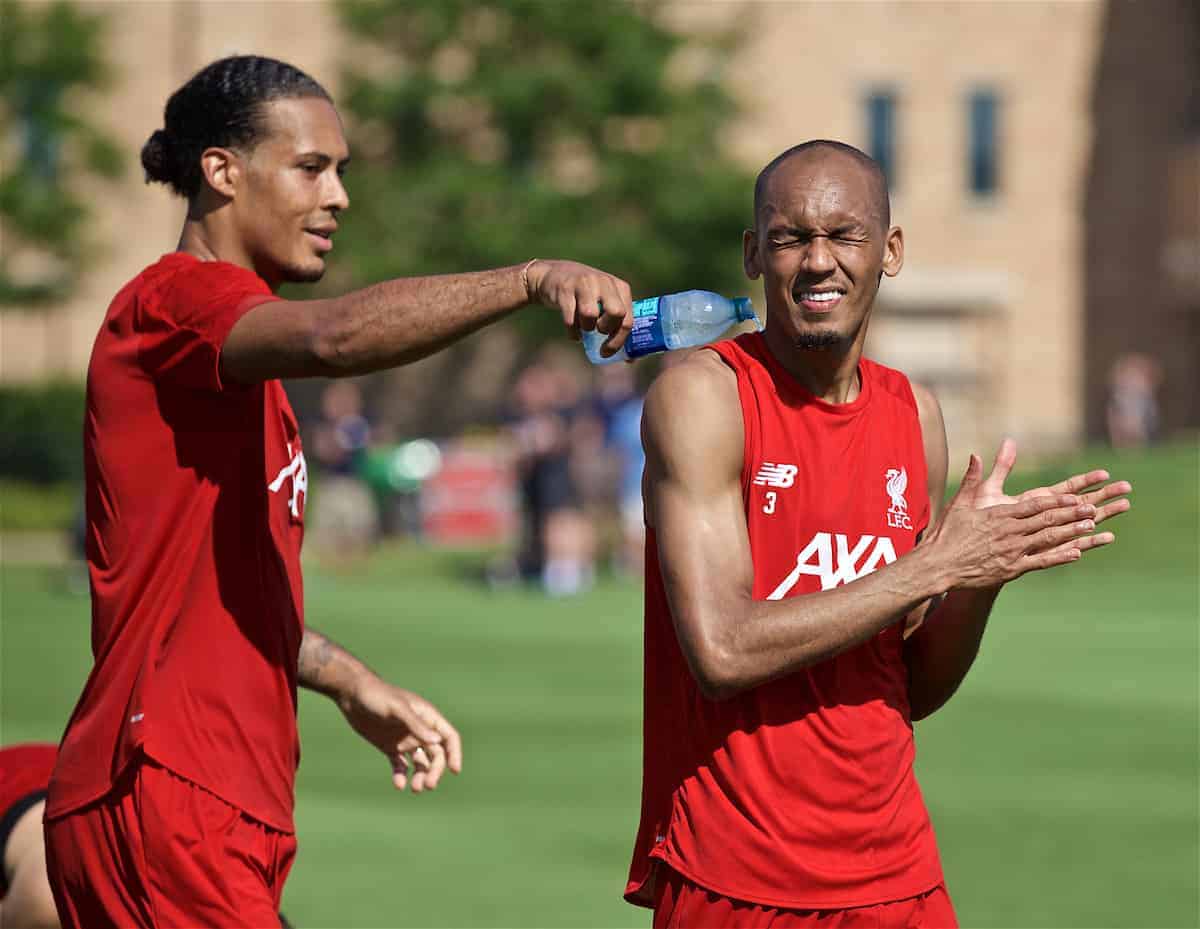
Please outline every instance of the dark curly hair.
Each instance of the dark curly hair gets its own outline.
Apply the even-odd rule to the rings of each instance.
[[[265,105],[277,99],[314,97],[331,100],[330,95],[316,80],[292,65],[266,57],[246,55],[227,57],[207,65],[171,96],[164,110],[164,128],[154,132],[142,148],[141,157],[147,181],[167,184],[178,194],[190,199],[200,191],[203,181],[199,158],[205,149],[213,146],[247,150],[254,147],[266,131],[263,118]]]

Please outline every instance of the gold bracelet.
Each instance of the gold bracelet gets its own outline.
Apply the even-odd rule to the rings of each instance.
[[[529,294],[528,271],[533,264],[539,260],[538,258],[532,258],[524,264],[521,270],[521,278],[524,290],[525,290],[527,297],[532,296]]]

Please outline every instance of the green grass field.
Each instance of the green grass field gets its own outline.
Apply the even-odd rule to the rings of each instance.
[[[475,581],[478,557],[407,550],[381,553],[359,574],[340,577],[308,570],[308,620],[367,659],[383,674],[437,702],[465,735],[466,770],[435,793],[418,797],[393,793],[386,763],[352,734],[331,704],[305,693],[300,704],[303,752],[298,791],[299,856],[285,898],[284,912],[300,927],[647,926],[649,915],[620,901],[637,811],[640,780],[640,592],[634,585],[609,582],[583,599],[555,602],[521,591],[491,593]],[[1023,578],[1001,596],[977,666],[952,704],[918,728],[919,773],[938,833],[948,880],[963,926],[1021,927],[1197,926],[1200,823],[1200,605],[1198,601],[1200,448],[1186,443],[1143,455],[1090,454],[1135,484],[1135,512],[1116,520],[1117,544],[1057,573]],[[89,665],[87,599],[65,593],[60,569],[11,565],[3,569],[0,739],[57,738]]]

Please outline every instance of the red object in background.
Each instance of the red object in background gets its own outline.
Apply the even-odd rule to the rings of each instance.
[[[510,456],[500,448],[450,444],[441,448],[442,456],[440,469],[422,484],[420,495],[423,534],[428,543],[444,545],[497,545],[510,543],[515,536],[517,524],[517,509],[515,479]]]
[[[24,743],[0,749],[0,819],[4,816],[15,803],[27,795],[36,791],[44,791],[48,785],[57,755],[57,745],[52,743]]]

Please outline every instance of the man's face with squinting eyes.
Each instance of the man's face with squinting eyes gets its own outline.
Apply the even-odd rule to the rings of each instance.
[[[747,231],[744,242],[746,271],[751,278],[763,276],[769,334],[800,350],[847,349],[866,335],[864,324],[875,299],[882,274],[895,275],[902,264],[902,235],[899,229],[885,227],[877,181],[865,166],[846,154],[819,148],[796,154],[775,167],[767,181],[753,231]]]

